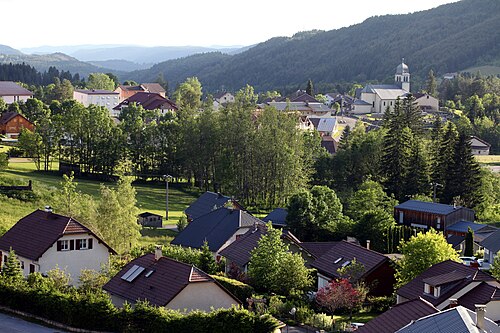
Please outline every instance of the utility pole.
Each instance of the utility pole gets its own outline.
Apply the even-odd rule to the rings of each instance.
[[[436,203],[436,198],[437,186],[439,186],[443,187],[443,185],[436,182],[434,182],[430,184],[433,186],[433,203]]]
[[[169,178],[173,178],[172,177],[171,175],[163,175],[164,180],[165,178],[166,196],[166,222],[168,222],[169,216],[169,207],[168,202],[169,182]]]

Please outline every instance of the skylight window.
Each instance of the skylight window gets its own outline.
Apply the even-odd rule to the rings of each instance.
[[[137,265],[133,265],[133,267],[128,270],[121,278],[122,279],[128,282],[131,282],[139,276],[145,269],[146,268]]]
[[[145,274],[146,279],[147,278],[151,276],[154,272],[154,270],[151,270]]]
[[[334,265],[335,264],[339,263],[342,259],[342,257],[340,257],[334,261]]]
[[[340,266],[344,267],[350,264],[352,262],[348,260],[349,261],[346,261]]]

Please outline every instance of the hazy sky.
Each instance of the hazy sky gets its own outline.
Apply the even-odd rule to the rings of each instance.
[[[129,44],[149,46],[170,46],[193,45],[201,46],[224,45],[249,45],[264,41],[274,36],[290,36],[299,31],[316,29],[329,30],[347,26],[361,22],[370,16],[389,14],[403,14],[433,8],[445,3],[456,2],[452,0],[311,0],[306,1],[288,0],[255,0],[251,1],[219,0],[151,0],[147,1],[129,0],[86,0],[82,1],[68,0],[0,0],[0,28],[1,34],[0,43],[16,48],[31,47],[47,45],[110,44]]]

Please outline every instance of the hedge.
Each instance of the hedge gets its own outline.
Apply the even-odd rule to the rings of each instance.
[[[246,299],[251,297],[254,292],[254,288],[251,286],[240,281],[221,276],[215,275],[210,275],[217,281],[225,288],[230,292],[244,304],[246,304]]]
[[[118,310],[111,302],[109,296],[101,293],[93,294],[82,294],[75,290],[65,293],[58,291],[38,289],[29,286],[25,283],[6,283],[0,279],[0,304],[18,310],[59,322],[66,325],[83,329],[131,333],[140,332],[165,332],[174,333],[188,332],[195,333],[199,332],[218,333],[230,332],[247,333],[264,333],[273,332],[278,325],[277,320],[270,316],[260,316],[243,309],[232,308],[215,310],[207,313],[195,311],[187,314],[183,314],[177,311],[152,306],[140,301],[133,309],[129,306]]]

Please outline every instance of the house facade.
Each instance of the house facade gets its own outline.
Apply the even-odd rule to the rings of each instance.
[[[10,81],[0,81],[0,97],[4,100],[6,104],[11,104],[15,102],[19,103],[20,102],[26,102],[30,98],[32,98],[34,94],[30,91],[26,89],[14,82]]]
[[[145,212],[138,215],[138,223],[143,226],[148,227],[152,227],[161,228],[162,226],[162,221],[163,217],[160,215],[148,212]]]
[[[131,97],[136,93],[141,92],[156,93],[165,98],[166,98],[166,91],[160,84],[156,83],[143,83],[143,84],[131,86],[123,85],[119,85],[115,90],[119,95],[120,102]]]
[[[117,113],[112,109],[119,104],[119,93],[113,91],[103,90],[97,90],[93,89],[91,90],[75,89],[73,93],[73,98],[77,101],[81,103],[87,108],[90,104],[105,107],[109,111],[111,116],[116,117],[120,114]]]
[[[114,114],[119,115],[122,110],[133,104],[140,105],[146,110],[159,110],[162,115],[166,114],[168,112],[175,112],[179,109],[174,102],[168,99],[157,93],[141,92],[136,92],[135,94],[116,105],[113,109]]]
[[[133,305],[139,300],[148,300],[150,304],[176,310],[187,311],[201,310],[207,312],[213,309],[228,308],[241,305],[241,302],[224,288],[215,280],[207,274],[193,266],[162,256],[161,248],[156,250],[155,254],[147,254],[130,262],[102,288],[110,294],[113,304],[118,307],[123,307],[125,301]]]
[[[222,93],[215,94],[213,97],[213,106],[215,110],[217,110],[222,106],[226,105],[228,103],[234,103],[235,99],[234,95],[228,92],[220,92]]]
[[[438,112],[439,110],[439,100],[436,98],[426,93],[417,93],[413,95],[415,97],[415,101],[420,108],[422,112]]]
[[[77,282],[82,269],[100,270],[102,265],[108,263],[110,255],[116,252],[90,230],[77,221],[69,217],[53,213],[49,210],[37,210],[20,220],[0,238],[0,250],[2,257],[2,264],[6,262],[10,249],[14,250],[20,263],[25,276],[30,273],[39,272],[43,274],[57,267],[69,273],[73,284]]]
[[[25,128],[31,131],[34,131],[34,127],[33,123],[29,121],[26,117],[16,112],[5,112],[0,115],[0,134],[4,135],[9,138],[17,138],[23,128]]]
[[[476,136],[471,136],[471,146],[472,154],[475,155],[489,155],[491,146],[492,145]]]
[[[413,227],[426,229],[433,228],[442,231],[446,231],[447,228],[460,221],[465,221],[474,222],[474,211],[466,207],[426,202],[415,200],[409,200],[394,207],[394,217],[397,223]]]

